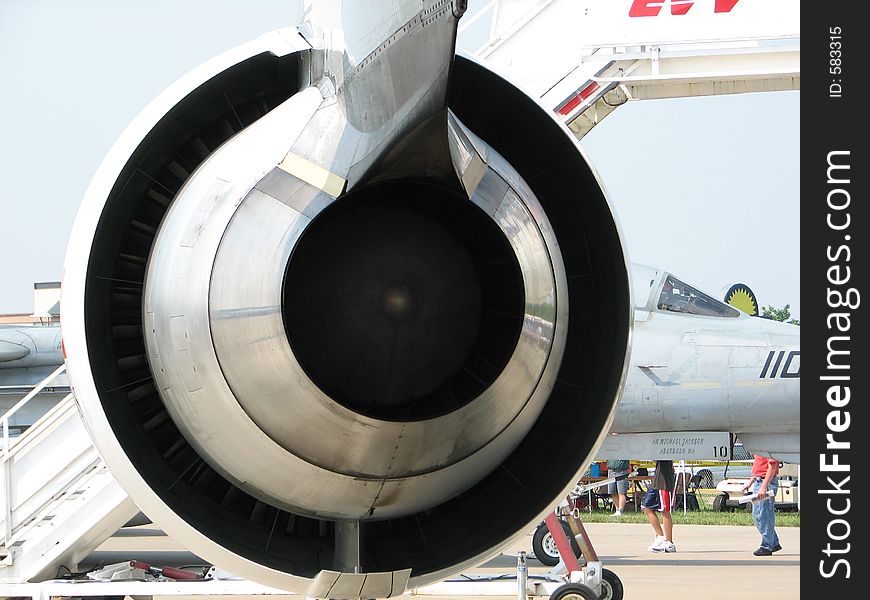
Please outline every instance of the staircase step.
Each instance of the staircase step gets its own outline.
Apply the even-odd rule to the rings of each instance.
[[[0,579],[1,583],[36,581],[54,577],[60,565],[74,566],[138,513],[138,509],[113,477],[92,444],[79,414],[74,397],[70,394],[13,442],[1,461],[7,475],[0,478],[0,500],[11,507],[0,510]],[[4,482],[12,482],[7,491]]]

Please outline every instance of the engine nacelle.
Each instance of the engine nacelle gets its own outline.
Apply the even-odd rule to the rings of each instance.
[[[322,90],[299,83],[313,56],[294,35],[276,32],[212,60],[173,85],[135,120],[105,159],[88,191],[70,239],[63,285],[62,320],[69,375],[89,431],[113,473],[143,511],[176,540],[224,569],[265,584],[323,598],[391,596],[481,563],[530,530],[576,483],[609,425],[624,375],[631,324],[628,273],[618,228],[601,186],[575,141],[553,116],[500,76],[468,58],[455,58],[448,107],[438,128],[418,127],[359,174],[356,185],[342,188],[298,161],[288,166],[288,144],[309,135]],[[443,142],[456,175],[444,178],[425,152]],[[365,100],[354,97],[354,115],[368,115]]]

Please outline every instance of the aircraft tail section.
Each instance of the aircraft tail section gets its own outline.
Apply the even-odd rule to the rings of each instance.
[[[746,284],[740,283],[734,283],[725,293],[723,299],[726,303],[752,316],[760,316],[759,305],[756,297],[752,290]]]

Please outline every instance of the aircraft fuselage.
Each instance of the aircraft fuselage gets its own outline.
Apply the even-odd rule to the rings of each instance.
[[[725,431],[734,433],[749,447],[748,439],[759,450],[799,453],[800,361],[800,327],[725,310],[726,305],[708,297],[695,301],[668,303],[668,280],[679,282],[666,272],[647,272],[642,278],[635,275],[635,320],[629,370],[611,429],[612,433],[630,433],[676,431]],[[649,295],[643,298],[645,282],[649,280]],[[704,294],[686,286],[692,292],[684,297]]]

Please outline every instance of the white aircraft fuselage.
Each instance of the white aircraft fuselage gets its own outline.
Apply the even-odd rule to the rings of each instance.
[[[32,386],[38,383],[63,363],[64,358],[61,346],[61,334],[59,325],[0,325],[0,386]]]
[[[632,265],[635,318],[629,370],[611,429],[612,433],[719,431],[734,433],[748,450],[799,463],[800,353],[800,326],[747,315],[687,285],[666,272],[639,265]]]

